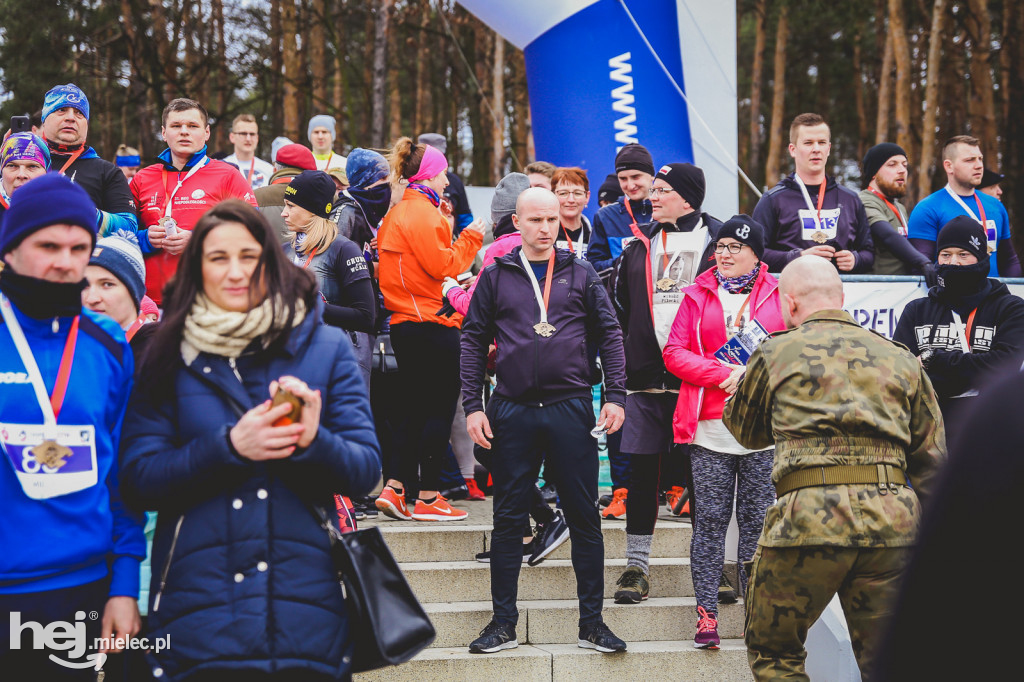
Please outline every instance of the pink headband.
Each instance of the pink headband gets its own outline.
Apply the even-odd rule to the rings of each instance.
[[[438,174],[447,170],[449,164],[444,154],[427,144],[419,169],[409,180],[409,182],[417,182],[437,176]]]

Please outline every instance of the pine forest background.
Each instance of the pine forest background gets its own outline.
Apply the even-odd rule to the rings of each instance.
[[[267,157],[272,139],[279,134],[306,144],[305,124],[314,113],[331,113],[338,120],[337,152],[357,146],[384,148],[398,136],[441,131],[449,140],[449,157],[468,184],[493,185],[503,174],[533,160],[524,55],[451,0],[0,0],[0,114],[1,128],[12,114],[38,112],[47,88],[72,80],[85,90],[91,101],[90,143],[107,159],[121,142],[139,148],[148,160],[161,150],[159,113],[169,100],[183,95],[203,101],[211,113],[212,150],[227,150],[229,125],[237,113],[253,113],[261,123],[260,155]],[[980,138],[987,166],[1007,174],[1004,198],[1013,219],[1024,220],[1024,2],[1014,0],[737,0],[739,162],[758,186],[771,186],[792,167],[786,147],[790,119],[804,111],[818,111],[829,121],[834,138],[830,172],[859,188],[859,163],[867,149],[878,141],[895,141],[909,151],[911,170],[909,206],[944,183],[939,147],[948,136],[966,133]],[[749,189],[739,188],[741,209],[750,212],[757,198]],[[574,65],[568,60],[552,67],[571,79]],[[591,183],[598,184],[612,167],[591,170]]]

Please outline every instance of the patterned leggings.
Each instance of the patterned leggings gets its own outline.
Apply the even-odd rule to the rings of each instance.
[[[717,597],[720,578],[724,566],[726,533],[732,514],[734,492],[736,492],[736,512],[739,529],[738,553],[740,582],[740,596],[745,594],[746,578],[742,563],[751,560],[756,549],[767,509],[775,500],[775,492],[771,480],[774,450],[766,450],[739,456],[720,453],[692,445],[691,456],[695,497],[700,500],[700,513],[695,523],[691,543],[690,563],[697,604],[713,615],[718,613]]]

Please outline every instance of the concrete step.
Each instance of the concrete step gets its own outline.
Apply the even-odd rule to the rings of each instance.
[[[404,562],[402,568],[414,592],[422,603],[490,601],[490,565],[470,560],[443,562]],[[575,576],[569,559],[545,561],[534,567],[524,565],[520,573],[518,596],[520,601],[555,599],[574,599],[576,595]],[[690,597],[694,595],[688,558],[659,558],[650,560],[651,574],[651,597]],[[616,582],[626,567],[626,559],[606,556],[604,564],[605,598],[612,598],[616,589]]]
[[[614,633],[629,643],[647,641],[691,641],[696,631],[696,600],[691,597],[665,597],[650,599],[638,605],[621,605],[605,599],[603,617]],[[520,613],[517,632],[520,643],[539,644],[575,643],[578,623],[578,601],[571,599],[522,601],[518,605]],[[425,609],[437,629],[436,647],[466,647],[489,622],[492,614],[491,601],[424,604]],[[741,638],[744,612],[741,604],[719,606],[719,635],[724,638]]]
[[[447,562],[473,559],[476,554],[489,549],[491,530],[490,525],[446,525],[421,523],[417,525],[402,525],[390,522],[377,522],[387,543],[398,562]],[[655,558],[688,557],[692,530],[690,522],[677,520],[669,521],[659,520],[653,539],[651,556]],[[602,525],[606,556],[612,558],[625,557],[625,521],[605,521]],[[551,554],[550,559],[570,559],[571,540]]]
[[[706,679],[718,682],[744,682],[752,680],[742,640],[723,640],[721,649],[716,651],[695,650],[690,642],[652,642],[630,643],[628,651],[621,654],[603,654],[590,650],[581,649],[575,644],[522,645],[517,648],[493,654],[479,655],[469,654],[467,648],[429,648],[405,665],[355,675],[356,682],[420,682],[424,680],[478,680],[491,682],[495,680],[566,681],[590,681],[602,679],[639,680],[650,679]]]

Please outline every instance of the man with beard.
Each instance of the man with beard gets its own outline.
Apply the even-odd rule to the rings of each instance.
[[[988,254],[996,253],[996,259],[985,258],[990,264],[989,277],[1019,277],[1022,273],[1021,266],[1012,245],[1008,216],[1005,208],[1000,201],[982,192],[974,191],[982,182],[984,175],[983,157],[978,139],[967,135],[959,135],[949,139],[942,150],[943,164],[947,177],[947,185],[919,202],[910,216],[908,224],[908,235],[912,244],[930,260],[936,257],[936,239],[940,229],[956,216],[966,215],[984,227]]]
[[[892,143],[881,143],[871,148],[865,156],[862,165],[862,190],[859,195],[865,209],[875,249],[874,274],[887,275],[923,274],[929,287],[935,285],[934,276],[935,266],[911,245],[907,238],[907,210],[899,200],[906,192],[908,158],[902,147]]]
[[[827,176],[826,169],[831,146],[829,126],[819,114],[805,113],[796,117],[791,125],[789,151],[795,162],[795,171],[762,196],[751,217],[765,228],[765,250],[763,259],[773,272],[779,272],[790,262],[803,255],[815,255],[831,260],[841,273],[865,273],[871,271],[874,261],[873,245],[863,205],[854,192],[839,184],[834,177]]]
[[[962,215],[951,219],[939,232],[936,244],[939,251],[937,273],[939,284],[929,290],[927,297],[914,300],[907,304],[892,338],[905,345],[920,359],[934,386],[949,433],[955,436],[958,428],[957,418],[972,401],[993,370],[1020,356],[1024,348],[1024,300],[1012,294],[1004,283],[988,277],[990,266],[985,231],[977,221]]]

